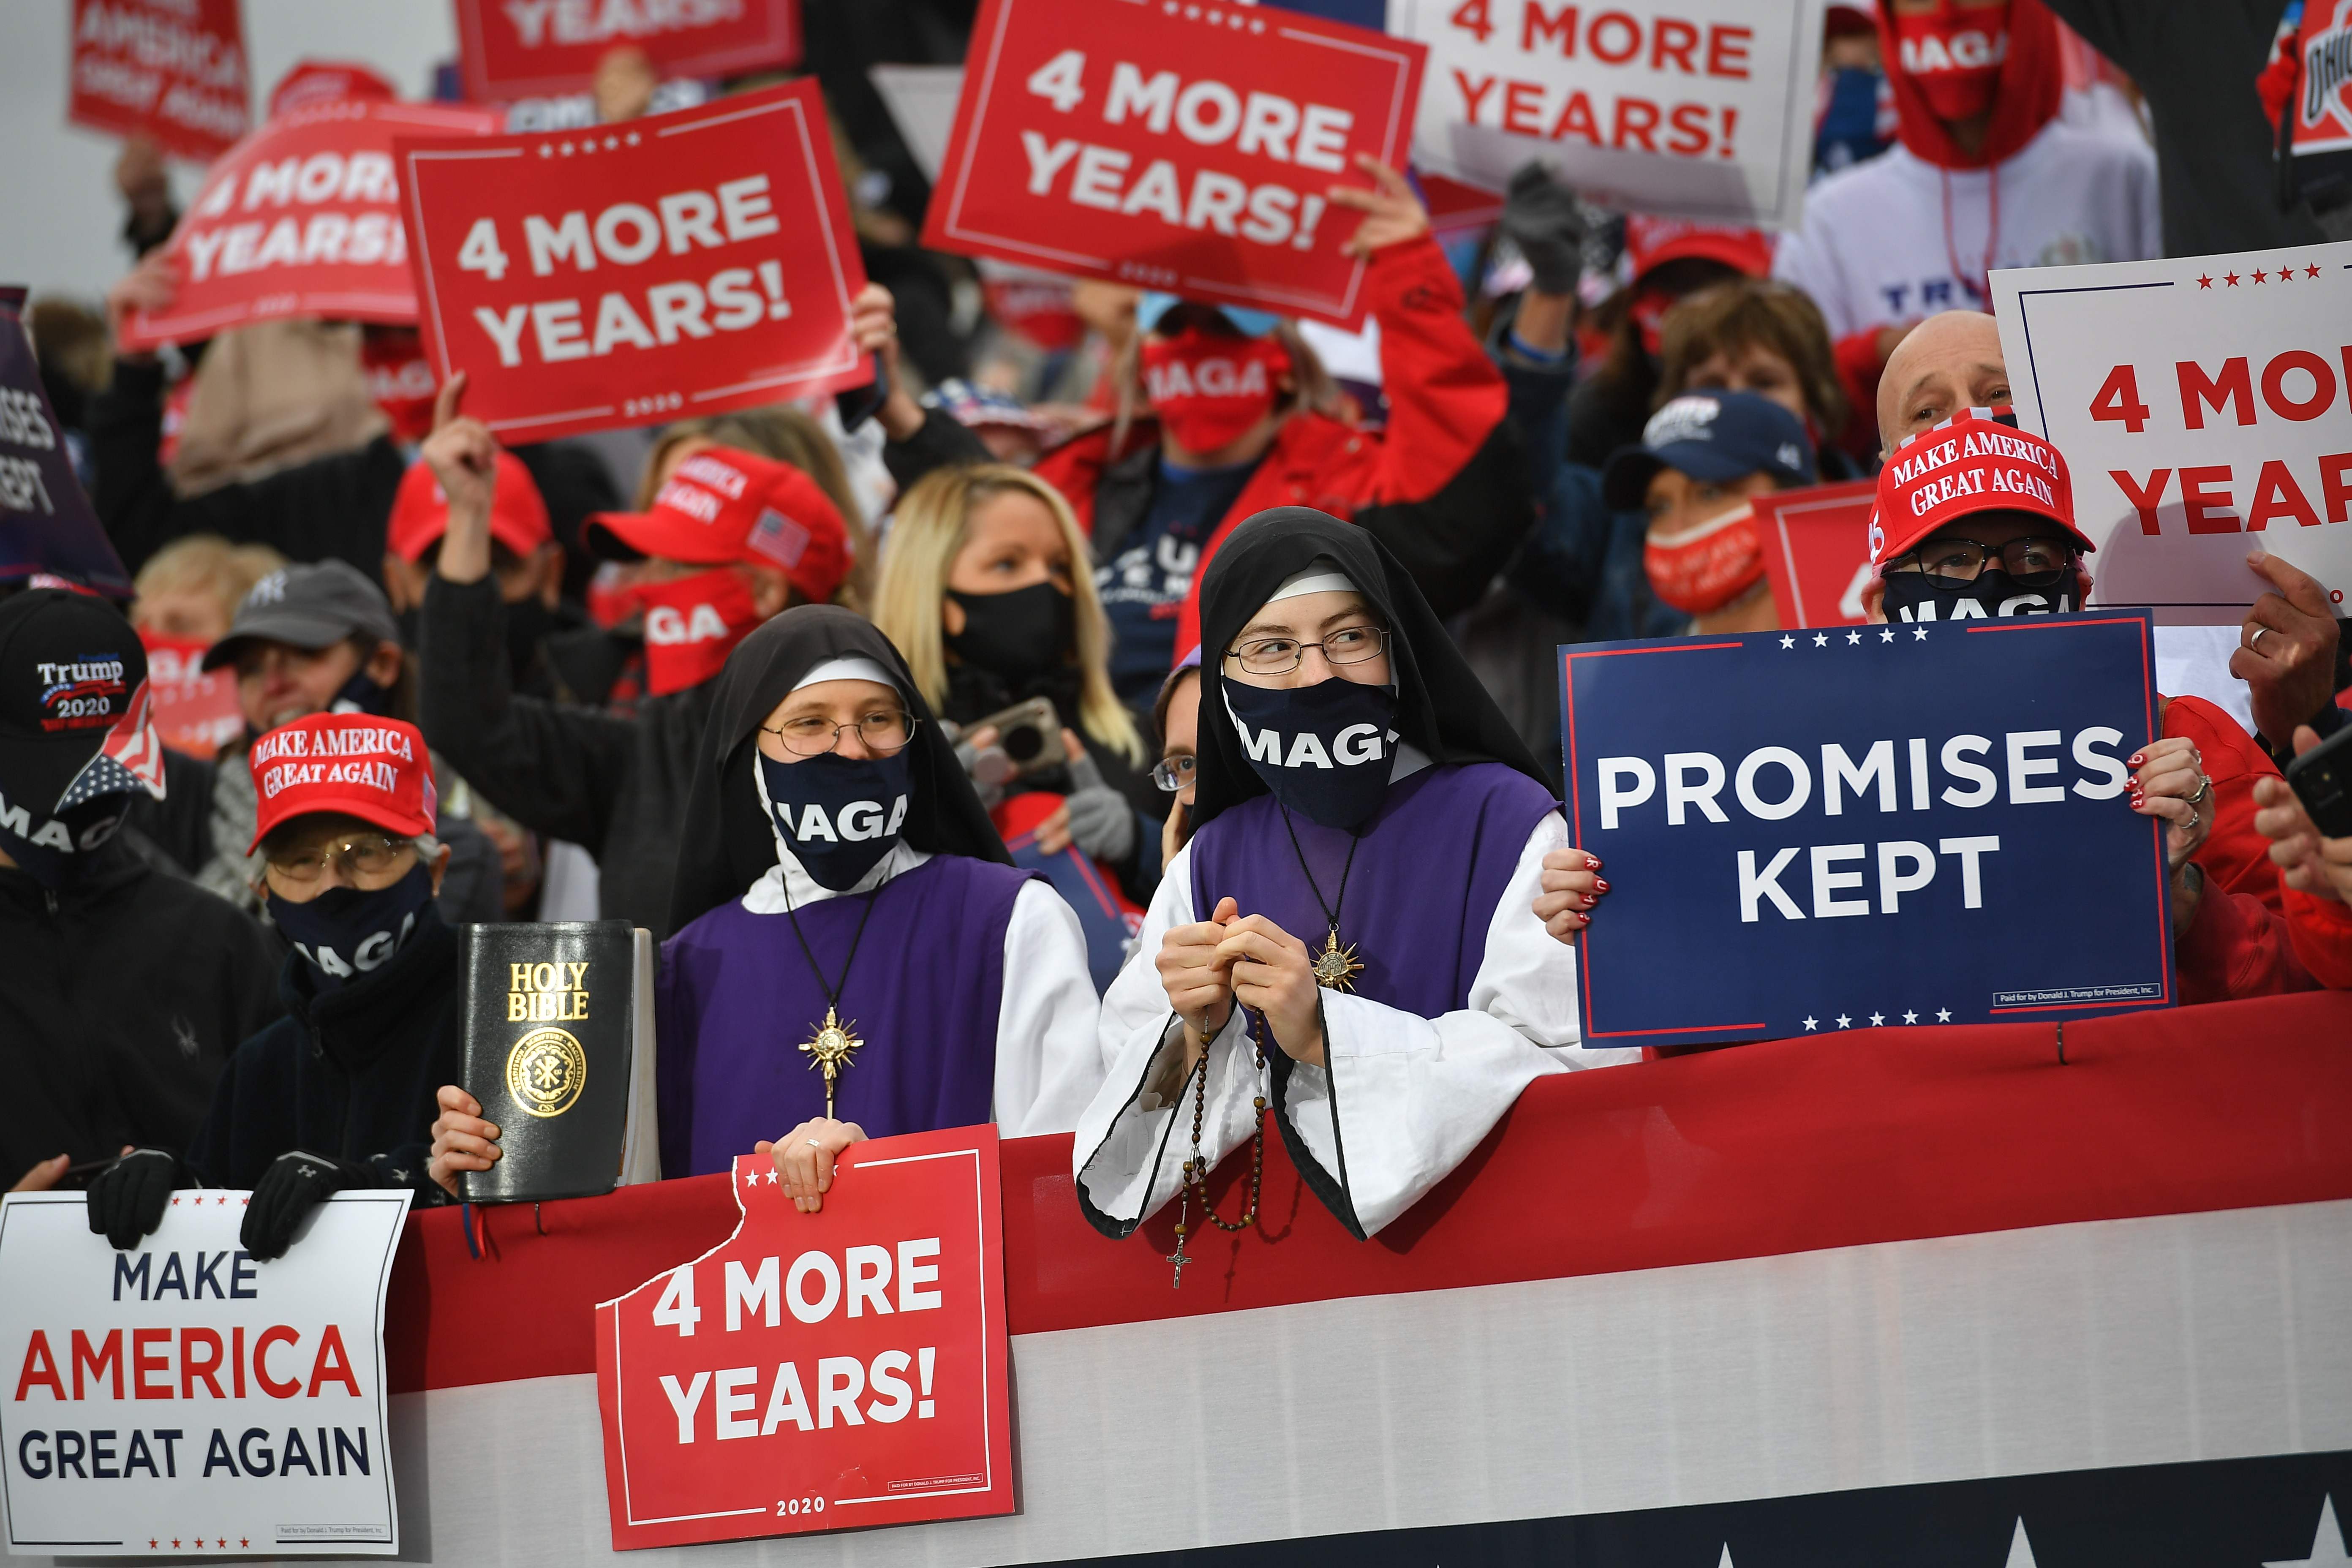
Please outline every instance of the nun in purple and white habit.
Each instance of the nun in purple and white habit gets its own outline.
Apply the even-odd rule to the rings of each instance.
[[[724,1171],[737,1154],[770,1151],[801,1207],[813,1210],[832,1178],[833,1155],[858,1140],[994,1121],[1007,1136],[1067,1130],[1100,1080],[1096,997],[1078,919],[1045,879],[1015,868],[902,659],[884,634],[851,611],[823,605],[794,607],[767,622],[735,648],[718,681],[695,773],[657,988],[661,1145],[665,1177]]]
[[[1358,1237],[1379,1232],[1466,1158],[1529,1081],[1550,1073],[1638,1060],[1637,1049],[1581,1049],[1575,970],[1533,913],[1545,852],[1568,844],[1559,803],[1400,563],[1366,531],[1306,508],[1263,512],[1240,526],[1212,562],[1202,586],[1202,657],[1194,837],[1167,868],[1131,960],[1105,995],[1100,1027],[1108,1077],[1078,1121],[1074,1158],[1081,1206],[1098,1229],[1120,1237],[1185,1191],[1180,1223],[1198,1237],[1206,1172],[1257,1135],[1265,1107],[1309,1187]]]

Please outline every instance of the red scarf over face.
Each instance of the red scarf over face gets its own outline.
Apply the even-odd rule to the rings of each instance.
[[[2064,69],[2055,19],[2041,0],[2011,0],[2005,14],[1997,6],[1958,8],[1943,0],[1950,21],[1958,31],[2007,32],[2007,48],[1993,88],[1991,121],[1984,145],[1973,155],[1962,152],[1932,106],[1920,82],[1903,68],[1903,40],[1906,33],[1916,39],[1921,30],[1916,21],[1898,25],[1891,11],[1892,0],[1880,0],[1878,22],[1888,81],[1897,115],[1899,139],[1914,155],[1947,170],[1982,169],[2001,163],[2018,152],[2061,111]]]

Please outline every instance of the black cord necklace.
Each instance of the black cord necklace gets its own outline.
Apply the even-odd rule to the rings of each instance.
[[[1327,947],[1313,957],[1312,971],[1319,987],[1352,993],[1354,979],[1366,966],[1357,960],[1357,949],[1352,945],[1343,946],[1339,939],[1339,924],[1347,884],[1360,836],[1352,835],[1335,900],[1325,900],[1305,857],[1286,807],[1281,807],[1283,819],[1302,872],[1327,921]]]
[[[844,1023],[838,1016],[839,1003],[865,930],[886,881],[868,893],[837,984],[829,983],[799,924],[789,889],[789,871],[783,879],[788,918],[803,953],[829,1004],[824,1021],[798,1048],[811,1058],[811,1066],[823,1070],[825,1085],[827,1119],[835,1120],[837,1079],[850,1063],[852,1054],[865,1043],[855,1033],[855,1021]]]

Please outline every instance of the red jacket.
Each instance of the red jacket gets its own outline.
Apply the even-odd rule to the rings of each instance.
[[[1175,650],[1179,658],[1199,642],[1198,589],[1211,558],[1237,523],[1270,507],[1304,504],[1370,529],[1412,572],[1440,615],[1453,614],[1474,602],[1533,523],[1532,497],[1519,449],[1505,419],[1507,388],[1465,321],[1463,293],[1439,246],[1425,237],[1375,252],[1367,274],[1370,316],[1380,324],[1381,370],[1390,415],[1385,429],[1365,429],[1312,411],[1292,415],[1202,551],[1180,619]],[[1157,425],[1143,420],[1116,453],[1107,430],[1078,438],[1042,458],[1035,471],[1062,490],[1094,539],[1097,558],[1108,559],[1142,514],[1099,519],[1096,498],[1107,474],[1157,441]]]
[[[2193,740],[2213,789],[2214,821],[2205,843],[2193,858],[2207,883],[2195,920],[2176,942],[2175,960],[2182,1005],[2318,988],[2301,959],[2285,914],[2285,889],[2268,854],[2270,841],[2254,827],[2253,783],[2262,776],[2280,776],[2270,758],[2226,712],[2200,698],[2167,698],[2161,725],[2165,735]]]

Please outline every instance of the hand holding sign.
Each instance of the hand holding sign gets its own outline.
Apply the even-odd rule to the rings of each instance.
[[[1541,860],[1540,893],[1531,909],[1551,935],[1565,942],[1591,923],[1592,913],[1610,885],[1599,876],[1601,860],[1572,847],[1548,852]]]
[[[2247,557],[2247,564],[2276,586],[2255,599],[2242,630],[2240,647],[2230,657],[2229,672],[2249,685],[2256,727],[2280,757],[2288,753],[2295,726],[2334,700],[2338,629],[2326,592],[2309,574],[2277,557],[2259,552]]]
[[[458,371],[443,383],[436,396],[433,432],[420,447],[420,458],[427,464],[448,500],[448,521],[436,564],[437,574],[454,583],[478,582],[491,570],[490,520],[499,445],[485,423],[458,414],[467,384],[467,372]]]

